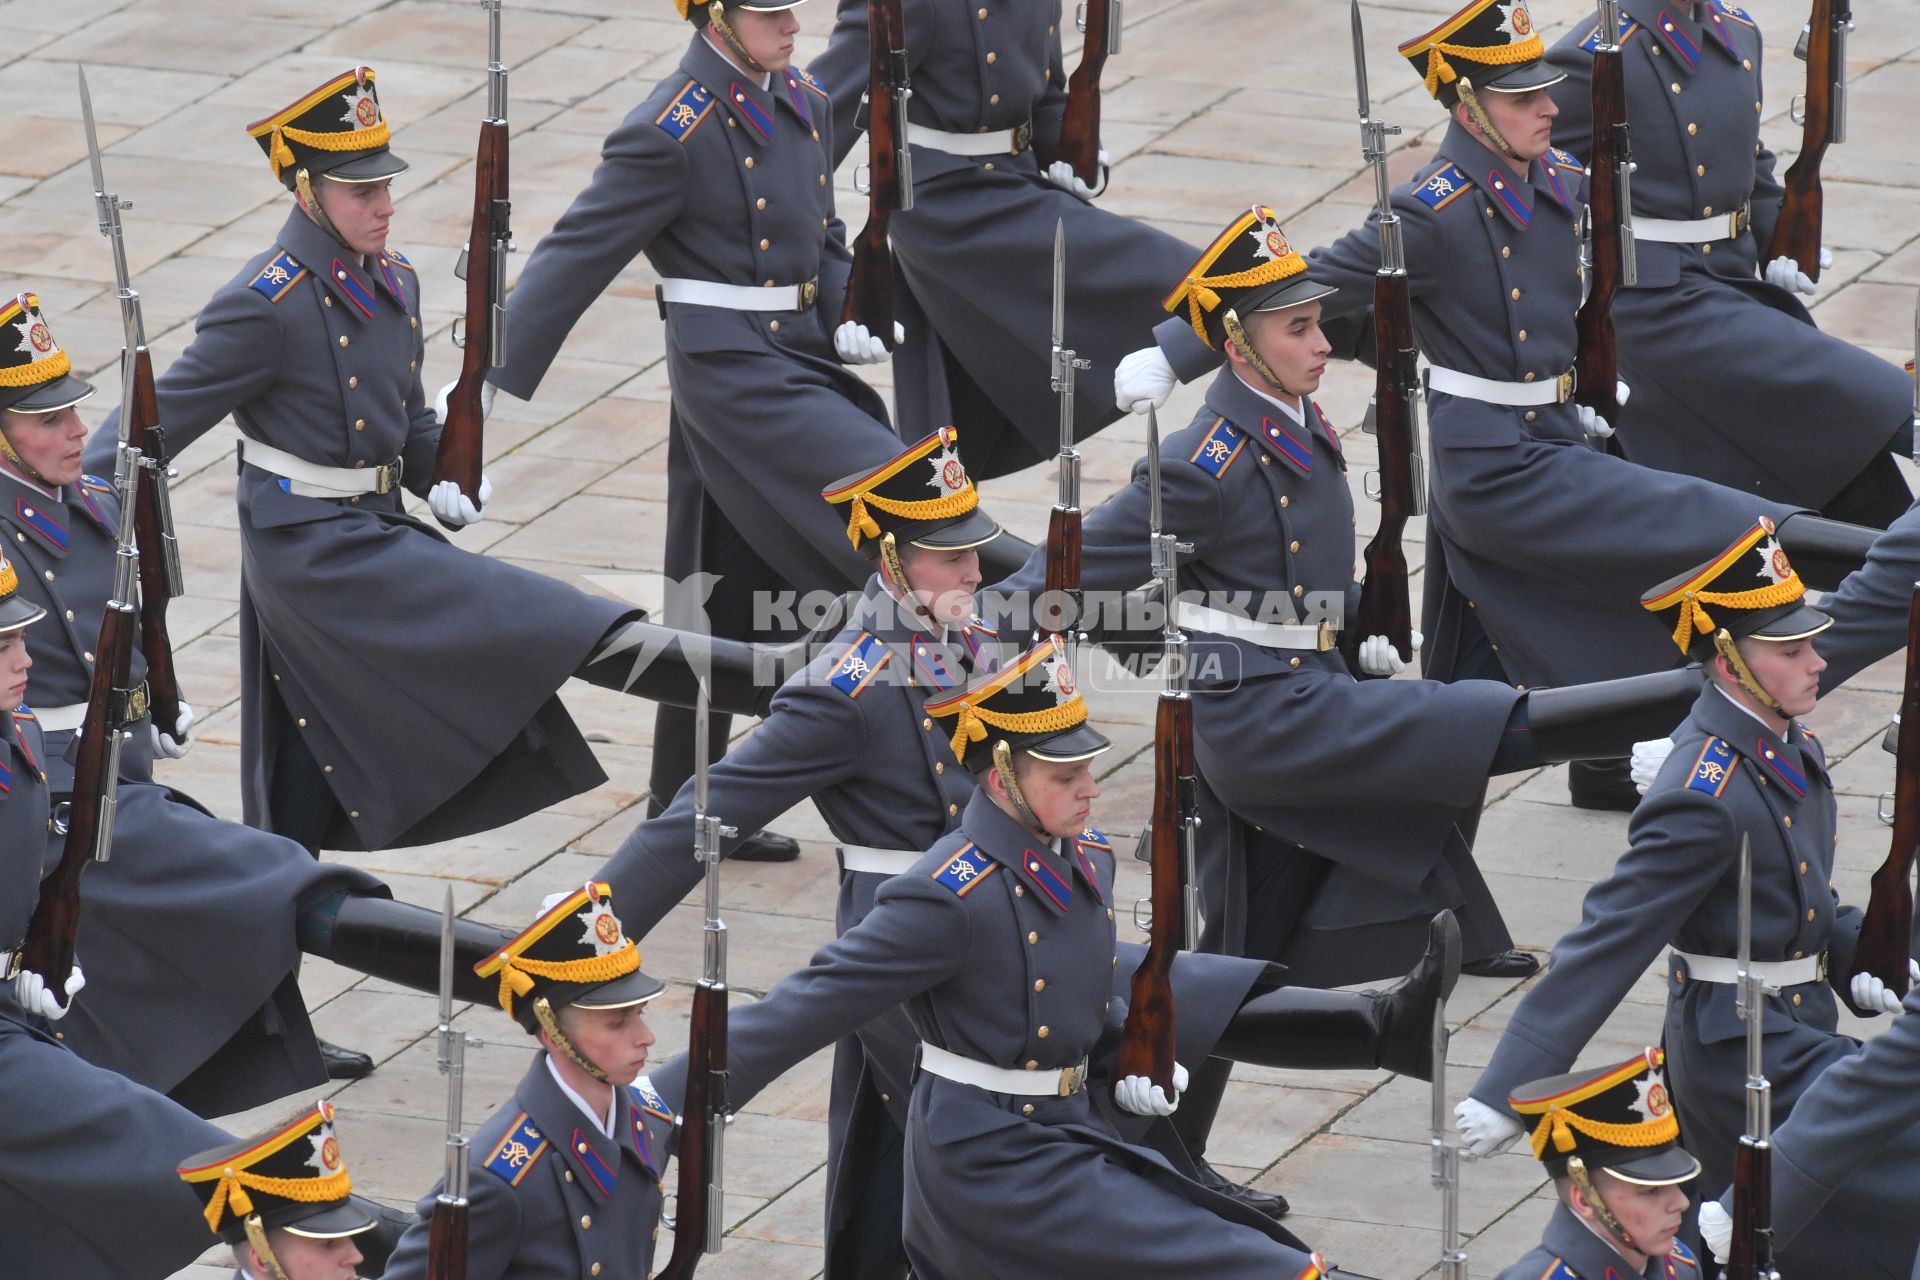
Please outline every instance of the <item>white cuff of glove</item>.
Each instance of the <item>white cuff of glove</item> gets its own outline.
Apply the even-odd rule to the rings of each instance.
[[[436,519],[447,529],[456,530],[478,522],[483,518],[484,509],[492,495],[490,480],[483,474],[480,487],[478,506],[462,492],[457,483],[451,480],[443,480],[432,486],[427,495],[428,505]]]
[[[435,414],[437,423],[444,426],[446,421],[450,394],[458,384],[456,380],[441,387],[435,396]],[[489,416],[497,393],[497,388],[490,382],[482,381],[480,392],[480,406],[483,420]]]
[[[1818,287],[1801,269],[1797,261],[1784,255],[1767,262],[1764,272],[1764,279],[1770,285],[1807,296],[1815,295]]]
[[[1723,1264],[1729,1260],[1733,1229],[1733,1224],[1730,1214],[1716,1200],[1709,1200],[1701,1205],[1698,1216],[1698,1223],[1703,1241],[1708,1247],[1716,1262]]]
[[[866,326],[854,321],[845,321],[834,330],[833,341],[836,353],[844,365],[865,365],[882,363],[890,357],[885,344],[880,338],[872,334]],[[905,340],[904,329],[897,321],[894,325],[894,339],[896,347]]]
[[[159,725],[150,723],[153,748],[156,756],[172,759],[181,759],[195,743],[193,729],[197,716],[190,704],[183,700],[179,704],[179,715],[171,732],[163,730]]]
[[[1853,974],[1849,986],[1852,1003],[1858,1010],[1898,1015],[1904,1007],[1902,997],[1892,992],[1880,978],[1865,972]],[[1909,959],[1909,989],[1920,985],[1920,962]]]
[[[1150,346],[1132,352],[1123,357],[1116,368],[1114,383],[1117,406],[1132,413],[1144,414],[1149,410],[1164,407],[1177,382],[1175,372],[1159,346]]]
[[[1172,1115],[1179,1105],[1179,1098],[1188,1085],[1188,1071],[1176,1062],[1173,1069],[1173,1095],[1170,1099],[1162,1087],[1154,1084],[1149,1077],[1136,1075],[1124,1077],[1114,1085],[1116,1104],[1124,1111],[1134,1115],[1162,1117]]]
[[[63,985],[66,998],[64,1005],[47,986],[40,974],[29,969],[21,971],[14,979],[16,1000],[29,1012],[51,1022],[64,1018],[71,1009],[74,999],[86,985],[86,980],[80,965],[76,958]]]
[[[1520,1138],[1524,1131],[1518,1120],[1470,1097],[1457,1104],[1454,1110],[1457,1131],[1467,1146],[1466,1155],[1472,1159],[1488,1158],[1505,1150]]]
[[[1635,743],[1630,754],[1630,778],[1639,793],[1644,796],[1664,765],[1674,746],[1673,740],[1669,737]]]

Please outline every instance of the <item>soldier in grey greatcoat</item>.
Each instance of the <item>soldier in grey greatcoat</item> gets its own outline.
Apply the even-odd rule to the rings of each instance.
[[[883,400],[851,367],[887,358],[881,337],[840,319],[851,265],[832,190],[834,119],[824,87],[790,63],[798,0],[752,0],[717,11],[704,0],[676,0],[695,32],[678,67],[607,137],[593,178],[536,248],[509,299],[510,358],[490,381],[511,395],[530,399],[580,318],[622,270],[643,253],[658,274],[672,406],[668,453],[669,519],[664,572],[675,581],[700,572],[719,576],[706,607],[717,635],[755,639],[757,592],[844,590],[864,582],[868,567],[817,495],[828,483],[855,467],[878,467],[901,449]],[[650,813],[658,813],[691,774],[692,720],[684,709],[662,706],[656,719]],[[792,841],[770,836],[735,856],[795,857]],[[729,739],[724,716],[710,737],[716,750]],[[943,417],[906,438],[917,439],[954,420]]]
[[[0,701],[8,710],[0,714],[0,947],[0,1096],[7,1098],[6,1141],[0,1143],[0,1228],[8,1242],[8,1271],[23,1275],[135,1280],[189,1265],[205,1248],[206,1236],[193,1196],[171,1176],[172,1152],[225,1141],[228,1135],[167,1098],[78,1057],[55,1037],[82,984],[70,981],[50,992],[32,971],[17,970],[17,953],[36,905],[51,804],[43,771],[48,757],[37,720],[25,702],[29,667],[24,630],[45,615],[44,608],[20,593],[15,565],[0,551]]]
[[[605,780],[554,691],[571,675],[621,688],[631,663],[599,656],[637,611],[520,567],[462,551],[402,508],[402,487],[426,498],[440,523],[456,529],[481,514],[450,482],[429,488],[440,432],[418,371],[423,351],[418,280],[402,254],[387,247],[391,178],[407,166],[390,152],[370,68],[347,72],[249,129],[295,200],[276,242],[217,292],[197,319],[195,339],[158,381],[158,414],[175,449],[185,448],[231,412],[243,436],[237,489],[242,553],[242,739],[247,820],[315,848],[384,848],[442,840],[503,824]],[[94,442],[94,470],[104,473],[116,427],[111,417]]]
[[[1875,993],[1849,982],[1861,912],[1840,905],[1830,883],[1836,850],[1836,809],[1820,743],[1797,719],[1815,705],[1823,666],[1812,639],[1830,620],[1803,600],[1803,585],[1764,520],[1709,562],[1654,589],[1646,601],[1679,646],[1708,660],[1712,682],[1674,738],[1676,746],[1629,825],[1630,847],[1609,876],[1587,893],[1581,923],[1557,943],[1550,969],[1517,1008],[1485,1072],[1456,1112],[1463,1133],[1481,1154],[1519,1132],[1506,1099],[1517,1083],[1567,1067],[1664,947],[1669,946],[1664,1040],[1680,1122],[1712,1188],[1728,1186],[1744,1120],[1745,1024],[1736,1012],[1738,862],[1743,839],[1752,845],[1753,954],[1759,974],[1780,991],[1766,1003],[1764,1054],[1777,1117],[1790,1117],[1799,1098],[1825,1068],[1858,1052],[1858,1042],[1836,1031],[1837,998],[1862,1014],[1880,1011]],[[1861,1247],[1839,1226],[1815,1221],[1779,1257],[1784,1274],[1857,1274],[1863,1266]],[[1912,1229],[1900,1206],[1907,1174],[1859,1186],[1859,1213]],[[1900,1134],[1888,1168],[1911,1169],[1920,1159],[1920,1130]]]
[[[1537,1080],[1516,1088],[1508,1103],[1532,1125],[1532,1148],[1551,1178],[1558,1201],[1539,1246],[1499,1273],[1503,1280],[1699,1280],[1702,1268],[1678,1236],[1690,1201],[1678,1185],[1699,1176],[1700,1163],[1679,1145],[1680,1131],[1660,1068],[1665,1058],[1660,1048],[1650,1048],[1625,1063]]]
[[[1616,294],[1612,308],[1622,376],[1634,393],[1618,432],[1629,457],[1637,463],[1698,476],[1790,505],[1816,508],[1836,519],[1885,528],[1913,499],[1888,450],[1911,452],[1911,383],[1897,366],[1818,330],[1800,299],[1816,288],[1791,260],[1769,251],[1784,192],[1775,177],[1775,156],[1759,136],[1763,42],[1753,15],[1727,0],[1622,0],[1618,32],[1635,169],[1631,181],[1638,281]],[[1560,110],[1553,129],[1558,146],[1587,157],[1592,141],[1592,54],[1599,41],[1596,22],[1578,25],[1547,52],[1547,62],[1566,75],[1551,91]]]
[[[901,432],[909,439],[951,422],[967,429],[969,466],[983,479],[1006,474],[1048,457],[1057,449],[1057,413],[1050,380],[1049,347],[1053,242],[1057,223],[1066,231],[1066,344],[1092,363],[1076,390],[1074,435],[1082,439],[1120,416],[1110,388],[1113,370],[1137,334],[1152,325],[1165,285],[1195,258],[1195,247],[1143,223],[1105,211],[1056,153],[1066,98],[1058,0],[1010,0],[977,8],[973,0],[903,0],[912,99],[906,127],[913,159],[913,208],[895,213],[889,223],[896,265],[914,309],[895,366]],[[859,137],[861,96],[870,88],[866,0],[840,0],[830,46],[810,68],[832,99],[836,165]],[[1191,334],[1168,336],[1174,359],[1193,360]]]

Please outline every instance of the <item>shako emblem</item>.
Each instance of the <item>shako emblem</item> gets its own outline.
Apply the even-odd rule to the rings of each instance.
[[[622,942],[622,927],[618,919],[606,905],[590,897],[586,909],[576,917],[584,923],[586,932],[583,939],[594,947],[596,955],[608,955],[618,950]]]
[[[363,129],[375,127],[380,121],[379,107],[369,84],[356,83],[352,89],[343,96],[348,105],[348,110],[341,118],[342,122]]]
[[[1510,43],[1520,43],[1534,34],[1534,25],[1524,0],[1515,0],[1514,4],[1497,6],[1503,15],[1503,20],[1497,30],[1510,36]]]
[[[929,459],[935,474],[928,482],[929,487],[945,493],[959,493],[967,487],[968,479],[964,466],[953,445],[947,443],[939,453],[932,455]]]

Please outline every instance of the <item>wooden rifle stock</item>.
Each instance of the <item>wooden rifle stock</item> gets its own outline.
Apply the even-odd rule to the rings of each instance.
[[[436,1200],[430,1223],[426,1272],[427,1280],[467,1280],[468,1227],[469,1206],[467,1202],[443,1199]]]
[[[1418,385],[1417,358],[1406,275],[1376,275],[1374,310],[1377,351],[1375,414],[1380,481],[1379,526],[1364,552],[1365,576],[1355,619],[1342,630],[1342,647],[1351,664],[1356,662],[1359,642],[1369,635],[1385,635],[1404,661],[1413,661],[1409,573],[1403,546],[1404,530],[1415,509],[1415,478],[1412,465],[1413,431],[1409,405]]]
[[[1778,1274],[1773,1269],[1771,1209],[1770,1145],[1757,1144],[1744,1136],[1736,1149],[1733,1207],[1733,1227],[1728,1262],[1723,1272],[1723,1280],[1765,1280]]]
[[[1907,663],[1899,729],[1891,845],[1887,858],[1872,876],[1870,896],[1854,956],[1853,973],[1872,973],[1897,994],[1905,995],[1908,985],[1913,909],[1912,868],[1920,840],[1920,586],[1916,586],[1909,610]]]
[[[508,126],[504,120],[483,121],[476,155],[475,194],[468,239],[464,346],[460,374],[448,395],[447,410],[432,476],[434,483],[452,479],[466,496],[478,504],[484,451],[484,415],[481,399],[495,347],[495,304],[505,284],[495,276],[505,266],[493,249],[497,239],[504,243],[508,213]]]
[[[1823,190],[1820,171],[1826,150],[1834,139],[1838,106],[1835,101],[1835,86],[1845,69],[1837,64],[1835,28],[1851,18],[1844,0],[1813,0],[1807,36],[1807,76],[1801,150],[1782,178],[1784,195],[1771,240],[1762,259],[1762,265],[1784,255],[1795,260],[1811,281],[1819,280],[1823,214]]]
[[[1631,161],[1626,110],[1623,56],[1608,32],[1593,55],[1592,86],[1593,146],[1587,185],[1590,250],[1588,293],[1576,316],[1575,403],[1593,411],[1617,429],[1619,424],[1617,345],[1611,309],[1623,277],[1622,228],[1628,216],[1623,180]],[[1605,439],[1604,450],[1616,457],[1626,456],[1615,435]]]
[[[695,991],[690,1016],[688,1065],[677,1154],[678,1172],[673,1248],[669,1260],[655,1275],[654,1280],[690,1280],[703,1253],[708,1231],[708,1193],[713,1177],[708,1140],[711,1122],[723,1121],[726,1103],[723,1084],[727,1067],[727,999],[725,990],[703,982]]]
[[[898,157],[901,97],[907,88],[905,58],[895,60],[894,51],[905,49],[902,0],[868,0],[870,71],[867,104],[868,164],[868,220],[853,246],[853,260],[840,322],[861,324],[890,351],[894,348],[894,266],[889,237],[890,218],[901,207],[902,193]]]
[[[1099,185],[1098,160],[1101,131],[1101,77],[1112,45],[1114,0],[1085,0],[1085,29],[1081,61],[1069,77],[1068,93],[1054,158],[1068,163],[1077,177],[1090,186]]]
[[[1182,902],[1183,860],[1183,802],[1192,793],[1189,781],[1196,773],[1190,699],[1164,696],[1157,707],[1155,737],[1155,795],[1150,832],[1151,927],[1146,955],[1132,978],[1129,1009],[1116,1062],[1116,1077],[1144,1076],[1171,1091],[1175,1056],[1175,1014],[1171,978],[1172,961],[1185,942]]]
[[[166,541],[173,533],[166,526],[159,474],[168,464],[158,410],[150,353],[143,348],[135,354],[133,402],[135,420],[130,425],[129,439],[140,441],[144,459],[139,475],[139,498],[135,516],[140,592],[139,627],[141,651],[145,659],[149,715],[154,726],[171,735],[180,715],[180,696],[165,612],[173,595],[166,564]]]
[[[1082,538],[1082,511],[1056,505],[1050,513],[1046,545],[1045,589],[1048,594],[1063,593],[1070,595],[1079,591],[1081,583]],[[1066,619],[1061,634],[1076,632],[1082,624],[1080,619]]]

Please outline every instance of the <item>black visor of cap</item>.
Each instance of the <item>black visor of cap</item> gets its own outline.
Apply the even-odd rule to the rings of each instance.
[[[588,986],[568,998],[566,1002],[582,1008],[610,1009],[627,1007],[643,1003],[661,994],[665,984],[641,970],[637,970],[608,982]]]
[[[1697,1158],[1678,1146],[1668,1146],[1652,1153],[1605,1163],[1601,1166],[1618,1179],[1639,1185],[1654,1186],[1670,1185],[1691,1180],[1699,1175],[1701,1168]]]
[[[0,391],[0,409],[9,409],[24,413],[47,413],[70,407],[94,395],[95,387],[70,373],[53,380],[23,388],[13,388]]]
[[[998,536],[1002,530],[1000,524],[978,507],[957,519],[914,527],[903,531],[907,541],[920,548],[931,550],[962,550],[979,546]]]
[[[1826,630],[1834,624],[1833,619],[1822,611],[1809,605],[1802,598],[1782,608],[1776,616],[1766,618],[1739,633],[1751,638],[1776,642],[1783,642],[1807,638]]]
[[[355,1235],[374,1228],[378,1221],[367,1202],[355,1195],[346,1199],[317,1206],[302,1206],[307,1212],[289,1217],[279,1222],[270,1224],[286,1230],[293,1235],[315,1239],[330,1239]]]
[[[1107,738],[1083,722],[1059,733],[1022,744],[1021,749],[1038,759],[1049,762],[1064,763],[1089,759],[1108,750],[1112,744]]]
[[[309,173],[336,182],[351,184],[365,184],[390,179],[410,169],[409,163],[385,147],[371,152],[351,153],[329,167],[320,168],[317,161],[308,163]]]
[[[1243,313],[1276,311],[1308,303],[1332,294],[1337,291],[1332,287],[1313,280],[1309,274],[1297,274],[1275,283],[1264,290],[1252,290],[1235,305],[1235,310]]]
[[[1567,79],[1567,73],[1540,59],[1509,67],[1479,67],[1463,62],[1455,63],[1456,69],[1476,86],[1476,90],[1515,94],[1551,86]]]

